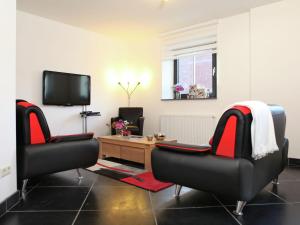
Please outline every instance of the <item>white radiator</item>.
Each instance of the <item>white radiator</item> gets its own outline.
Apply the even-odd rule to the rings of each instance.
[[[215,120],[215,116],[211,115],[161,115],[160,118],[160,131],[170,138],[175,138],[178,142],[188,144],[193,144],[197,145],[204,144],[208,144],[208,143],[214,132],[216,125]]]

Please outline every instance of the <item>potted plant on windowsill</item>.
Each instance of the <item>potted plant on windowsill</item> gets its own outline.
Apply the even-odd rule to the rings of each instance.
[[[178,84],[177,83],[174,87],[175,95],[175,99],[181,99],[181,93],[184,89],[182,85]]]

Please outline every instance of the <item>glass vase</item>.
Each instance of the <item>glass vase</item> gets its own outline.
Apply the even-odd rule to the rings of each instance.
[[[116,135],[121,136],[122,134],[122,129],[115,129],[116,131]]]

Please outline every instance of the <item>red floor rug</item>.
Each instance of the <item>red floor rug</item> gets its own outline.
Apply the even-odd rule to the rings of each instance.
[[[109,177],[122,182],[147,190],[154,192],[157,192],[173,185],[172,183],[161,182],[155,179],[152,173],[144,170],[144,169],[132,167],[132,165],[126,165],[122,164],[114,163],[104,160],[99,160],[96,165],[86,169],[97,174]]]
[[[148,190],[155,192],[162,190],[169,187],[173,185],[172,183],[167,183],[161,182],[155,179],[152,172],[147,172],[140,174],[133,177],[133,176],[121,179],[121,181],[122,181],[135,186]]]

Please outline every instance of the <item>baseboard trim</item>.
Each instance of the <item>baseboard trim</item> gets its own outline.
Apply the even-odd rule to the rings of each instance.
[[[17,191],[10,196],[2,202],[0,204],[0,217],[1,217],[13,206],[20,201],[21,197],[20,199],[20,193],[18,189]]]
[[[289,158],[288,161],[288,165],[291,166],[300,166],[300,159],[293,158]]]

